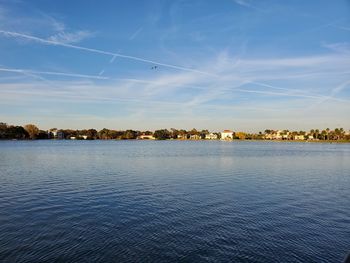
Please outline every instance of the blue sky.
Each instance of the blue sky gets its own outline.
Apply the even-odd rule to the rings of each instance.
[[[121,129],[196,128],[217,131],[228,128],[233,130],[256,131],[267,129],[303,129],[337,127],[350,128],[350,0],[273,1],[255,0],[185,1],[40,1],[0,0],[0,121],[15,124],[34,123],[44,129],[55,127],[64,128],[105,128]]]

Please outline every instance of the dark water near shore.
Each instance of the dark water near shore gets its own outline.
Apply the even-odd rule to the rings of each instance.
[[[234,142],[122,141],[1,141],[0,146],[0,262],[332,262],[341,262],[350,249],[350,144],[277,143],[271,142]]]

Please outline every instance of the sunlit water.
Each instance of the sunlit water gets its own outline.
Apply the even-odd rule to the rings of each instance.
[[[341,262],[350,250],[350,144],[288,143],[266,142],[168,141],[0,141],[0,262],[333,262]]]

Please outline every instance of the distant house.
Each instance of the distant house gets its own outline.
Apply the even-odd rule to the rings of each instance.
[[[288,140],[289,136],[290,133],[288,132],[284,134],[283,133],[282,138],[284,140]]]
[[[60,131],[55,128],[50,130],[49,129],[48,135],[50,136],[47,136],[51,139],[64,139],[64,132],[62,131]]]
[[[200,140],[201,139],[200,135],[194,134],[195,135],[191,135],[190,138],[192,140]]]
[[[49,137],[50,139],[53,138],[57,138],[57,134],[58,130],[56,129],[50,129],[48,132]]]
[[[273,135],[269,133],[270,134],[265,134],[264,136],[265,140],[272,140],[273,139]]]
[[[309,140],[314,140],[314,139],[313,135],[308,135],[307,138]]]
[[[65,139],[64,134],[64,132],[62,131],[58,131],[57,134],[57,139],[61,140],[64,139]]]
[[[143,140],[153,140],[156,138],[152,135],[149,135],[143,134],[139,136],[138,139]]]
[[[76,140],[76,137],[75,136],[71,136],[70,139],[72,140]]]
[[[284,132],[280,130],[279,130],[277,131],[276,131],[273,137],[273,139],[277,140],[281,140],[283,137],[282,133]]]
[[[177,139],[182,140],[186,140],[187,138],[187,134],[178,134],[177,137]]]
[[[81,136],[85,141],[88,137],[88,135],[83,135]]]
[[[287,130],[287,132],[280,130],[276,130],[278,131],[271,131],[270,133],[266,134],[265,134],[264,138],[268,140],[285,140],[289,139],[289,134],[290,134]]]
[[[233,131],[229,130],[223,130],[225,131],[221,132],[221,140],[232,140],[233,138]]]
[[[305,136],[303,135],[294,135],[294,140],[305,140]]]
[[[218,139],[218,135],[214,133],[209,133],[211,134],[206,134],[205,137],[205,139],[210,140],[214,140]]]

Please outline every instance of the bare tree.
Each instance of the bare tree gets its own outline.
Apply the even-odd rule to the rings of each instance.
[[[39,130],[38,127],[32,124],[26,124],[28,125],[24,125],[26,126],[24,127],[27,132],[28,132],[30,139],[36,139],[37,135],[39,134]]]

